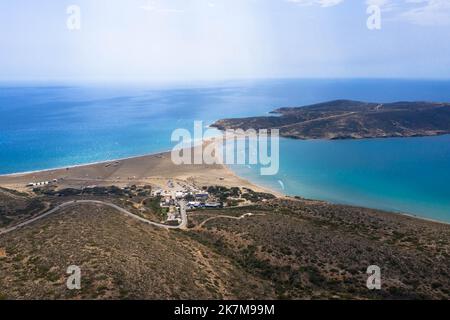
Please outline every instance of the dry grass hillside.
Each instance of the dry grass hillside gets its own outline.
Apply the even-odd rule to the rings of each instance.
[[[419,102],[371,103],[347,100],[337,100],[318,104],[293,108],[281,108],[273,111],[280,116],[253,117],[238,119],[226,119],[217,121],[213,126],[222,130],[229,129],[279,129],[281,136],[299,139],[351,139],[397,137],[430,136],[450,133],[450,103]]]
[[[209,299],[233,298],[246,299],[256,296],[275,297],[270,283],[248,273],[208,247],[190,238],[184,233],[159,229],[137,222],[118,213],[93,205],[83,205],[76,208],[66,209],[56,214],[17,231],[0,237],[0,248],[5,254],[0,259],[0,297],[11,299]],[[71,291],[66,288],[66,270],[69,265],[78,265],[82,272],[82,289],[78,291]]]
[[[332,205],[318,201],[275,199],[263,199],[252,205],[223,209],[193,211],[189,213],[189,229],[168,231],[145,224],[101,205],[83,204],[66,208],[22,228],[0,236],[0,298],[9,299],[289,299],[450,299],[450,226],[389,213],[361,208]],[[8,217],[22,216],[30,202],[57,204],[81,196],[71,195],[56,197],[42,194],[28,198],[3,190],[2,196],[10,205],[0,202],[3,212],[8,210]],[[71,265],[78,265],[82,271],[82,290],[72,292],[66,288],[67,268]],[[371,291],[366,288],[367,268],[371,265],[379,265],[382,273],[382,291]],[[114,203],[133,211],[133,204],[143,200],[136,195],[123,202],[120,195],[99,195],[91,194],[85,197]],[[15,214],[15,205],[21,214]]]

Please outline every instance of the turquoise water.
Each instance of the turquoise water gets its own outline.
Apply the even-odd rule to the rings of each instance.
[[[324,200],[337,203],[356,205],[415,214],[423,217],[450,222],[450,135],[438,137],[332,141],[302,141],[287,139],[280,139],[280,170],[276,176],[260,176],[259,166],[232,166],[233,170],[239,175],[257,183],[289,195],[299,195],[307,198]]]
[[[175,128],[193,129],[193,120],[204,120],[205,126],[220,118],[262,115],[280,106],[296,106],[336,99],[352,99],[376,102],[390,102],[404,100],[450,101],[450,81],[355,80],[268,80],[169,86],[134,86],[64,85],[48,86],[0,84],[0,174],[46,169],[120,158],[168,150],[174,146],[169,137]],[[292,195],[413,213],[426,217],[450,221],[449,189],[450,165],[449,136],[442,137],[353,141],[299,141],[283,139],[281,143],[281,167],[278,177],[260,177],[256,168],[233,167],[239,174],[251,180],[283,191]]]

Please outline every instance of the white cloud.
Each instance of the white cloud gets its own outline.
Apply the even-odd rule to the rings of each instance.
[[[180,13],[185,11],[183,10],[172,8],[168,8],[162,7],[158,1],[151,0],[147,0],[149,1],[144,5],[139,8],[146,11],[161,13]]]
[[[318,5],[321,7],[330,7],[335,6],[343,2],[345,0],[286,0],[289,2],[295,3],[299,5],[305,6]]]
[[[396,3],[392,0],[366,0],[366,5],[369,6],[374,5],[380,7],[382,11],[386,12],[387,11],[391,11],[395,9],[398,5],[398,3]]]
[[[450,25],[450,0],[366,0],[366,6],[375,5],[380,7],[383,12],[391,12],[390,19],[400,21],[405,21],[412,24],[427,26],[439,26]]]
[[[390,0],[366,0],[366,4],[369,5],[374,5],[381,6],[379,7],[385,6],[393,2]]]
[[[445,26],[450,25],[450,0],[406,0],[406,3],[410,5],[410,8],[406,11],[400,14],[399,18],[414,24],[428,26],[436,25]]]

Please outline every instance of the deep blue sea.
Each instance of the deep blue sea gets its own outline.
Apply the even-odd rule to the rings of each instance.
[[[177,128],[193,129],[193,120],[204,120],[205,126],[220,118],[262,115],[280,106],[298,106],[335,99],[352,99],[376,102],[388,102],[409,100],[450,101],[450,81],[374,80],[356,80],[267,80],[201,84],[156,85],[56,85],[52,86],[38,85],[0,84],[0,174],[38,170],[127,157],[169,150],[173,145],[170,140],[172,131]],[[428,138],[382,139],[351,141],[302,141],[282,139],[280,149],[281,170],[277,176],[260,176],[258,167],[238,166],[232,167],[238,174],[250,180],[290,194],[342,203],[406,212],[429,218],[450,221],[450,136]]]

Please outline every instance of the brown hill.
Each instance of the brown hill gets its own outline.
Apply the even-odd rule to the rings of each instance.
[[[220,299],[224,298],[249,299],[256,296],[274,298],[274,293],[269,283],[250,274],[204,245],[193,240],[184,233],[155,228],[126,217],[121,214],[100,206],[90,205],[82,205],[65,209],[33,224],[0,237],[0,279],[0,298],[15,299]],[[81,267],[81,290],[68,290],[66,286],[67,277],[66,270],[71,264]]]
[[[212,126],[222,130],[229,129],[279,129],[281,136],[299,139],[350,139],[396,137],[431,136],[450,133],[450,104],[446,103],[418,102],[373,103],[345,100],[337,100],[308,106],[292,108],[281,108],[273,111],[280,116],[253,117],[238,119],[226,119],[217,121]]]
[[[351,299],[448,299],[450,295],[450,226],[370,209],[332,205],[318,201],[274,199],[245,207],[214,210],[200,210],[189,213],[189,229],[168,231],[147,225],[100,205],[82,204],[64,209],[22,228],[0,236],[0,298],[23,299],[271,299],[281,298],[290,299],[332,298]],[[382,291],[371,291],[366,288],[367,268],[371,265],[379,265],[382,273]],[[67,268],[70,264],[79,266],[82,272],[81,291],[71,291],[66,288]],[[89,199],[97,199],[122,204],[117,197],[89,195]],[[51,198],[41,195],[39,200],[64,201],[78,198],[74,196]]]

